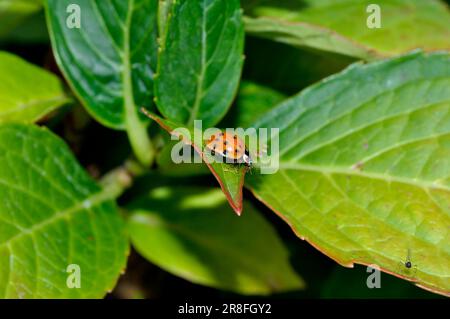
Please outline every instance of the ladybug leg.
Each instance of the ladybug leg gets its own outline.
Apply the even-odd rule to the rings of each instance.
[[[248,172],[252,173],[252,165],[250,165],[244,161],[244,160],[242,157],[234,160],[236,165],[240,168],[238,169],[242,168],[243,165],[244,167],[246,172]]]
[[[242,159],[244,163],[248,166],[252,166],[253,162],[253,161],[248,150],[246,148],[243,156]]]

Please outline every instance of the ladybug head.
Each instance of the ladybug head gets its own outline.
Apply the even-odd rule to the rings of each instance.
[[[251,166],[253,163],[253,161],[248,151],[249,150],[245,150],[244,154],[242,158],[244,162],[247,166]]]

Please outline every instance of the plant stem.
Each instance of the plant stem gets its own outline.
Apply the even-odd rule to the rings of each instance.
[[[121,196],[125,190],[132,186],[134,178],[143,175],[148,172],[148,169],[139,162],[132,159],[127,159],[124,164],[112,170],[104,175],[99,182],[103,189],[103,193],[106,197],[110,198],[115,199]]]
[[[155,154],[154,146],[150,139],[148,135],[144,124],[139,119],[134,109],[134,105],[132,106],[133,112],[127,112],[127,132],[130,142],[133,151],[140,163],[146,166],[151,166],[153,162]]]
[[[101,185],[103,189],[103,193],[109,198],[113,199],[117,198],[128,188],[132,185],[133,178],[129,173],[125,167],[121,166],[111,171],[104,175],[100,181],[100,185]]]
[[[131,57],[130,50],[130,36],[129,31],[131,28],[131,23],[134,1],[129,1],[128,16],[127,14],[126,24],[127,28],[124,33],[123,69],[122,73],[122,77],[124,89],[124,100],[125,114],[126,128],[131,145],[134,153],[140,162],[144,165],[149,166],[153,163],[155,151],[151,141],[147,133],[146,126],[139,118],[133,94],[134,93],[131,72],[132,72],[130,62]]]

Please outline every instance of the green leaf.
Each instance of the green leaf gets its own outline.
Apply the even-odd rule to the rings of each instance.
[[[225,115],[231,104],[237,89],[243,63],[244,28],[241,17],[240,0],[181,0],[173,4],[171,13],[166,25],[166,34],[162,36],[163,40],[158,62],[158,76],[155,82],[156,103],[159,110],[166,118],[188,126],[193,126],[195,120],[202,120],[205,127],[215,125]]]
[[[70,101],[64,92],[62,84],[56,76],[42,69],[31,64],[12,54],[0,50],[0,123],[7,122],[34,122],[58,107]]]
[[[188,129],[183,127],[181,124],[168,120],[163,119],[160,117],[143,109],[142,110],[145,114],[152,119],[157,122],[160,126],[171,134],[179,138],[184,141],[184,143],[192,145],[194,149],[201,157],[219,183],[231,206],[238,215],[240,215],[242,211],[242,199],[243,201],[242,191],[244,183],[244,178],[248,169],[245,165],[241,165],[224,163],[220,163],[214,160],[208,152],[203,152],[205,145],[205,141],[203,138],[203,132],[197,128]],[[180,128],[188,131],[190,136],[182,136],[178,130]]]
[[[294,272],[289,263],[288,252],[272,227],[249,203],[245,203],[247,213],[241,217],[230,214],[226,200],[221,191],[207,188],[160,187],[153,190],[148,194],[134,201],[128,208],[132,213],[128,224],[133,246],[147,259],[171,273],[196,283],[244,294],[266,294],[303,288],[303,282]]]
[[[252,34],[269,38],[296,46],[305,46],[323,50],[331,51],[366,59],[372,59],[378,56],[391,56],[418,48],[429,51],[445,49],[450,49],[450,13],[445,5],[437,0],[424,1],[420,0],[382,0],[374,2],[380,7],[381,17],[381,28],[368,28],[367,20],[373,11],[367,12],[367,7],[375,1],[368,0],[344,1],[326,0],[285,1],[267,0],[247,0],[243,2],[247,17],[245,19],[246,31]]]
[[[158,164],[158,171],[163,174],[169,176],[179,176],[177,177],[186,176],[209,175],[210,173],[209,169],[202,163],[195,163],[195,159],[193,163],[174,163],[172,159],[172,154],[178,142],[179,141],[169,141],[160,151],[156,159],[156,163]],[[190,152],[192,147],[191,145],[184,145],[182,150],[179,152]],[[194,152],[193,156],[199,156],[197,152]]]
[[[0,38],[0,45],[8,45],[12,44],[27,45],[49,45],[50,40],[46,24],[45,13],[43,10],[37,13],[32,15],[20,24],[5,36]]]
[[[285,98],[284,95],[274,90],[252,82],[242,81],[240,86],[237,99],[235,104],[219,126],[224,127],[236,128],[239,127],[246,128],[250,127],[256,120],[271,109]]]
[[[29,16],[38,11],[42,8],[42,0],[0,0],[0,38],[6,35],[21,23]]]
[[[125,266],[128,245],[123,221],[120,217],[116,205],[108,191],[99,188],[76,162],[68,147],[58,138],[44,128],[19,124],[7,124],[0,127],[0,210],[0,297],[7,298],[100,298],[114,286],[120,272]],[[67,273],[67,266],[75,264],[80,267],[81,289],[69,288],[66,283],[71,273]]]
[[[342,265],[350,266],[354,263],[378,265],[385,271],[415,282],[422,287],[445,294],[450,292],[450,248],[449,244],[450,206],[450,55],[445,53],[427,55],[419,52],[389,60],[368,64],[355,64],[339,74],[326,79],[286,101],[255,123],[255,127],[279,128],[279,171],[272,175],[250,175],[246,184],[258,197],[291,225],[296,233]],[[409,269],[404,266],[408,255],[415,269]]]
[[[149,164],[153,159],[153,149],[147,134],[144,119],[138,112],[140,106],[152,106],[153,79],[157,56],[157,8],[158,0],[131,0],[116,2],[97,0],[47,0],[47,19],[54,52],[58,63],[69,83],[89,112],[101,123],[111,128],[127,130],[134,151],[142,163]],[[81,28],[69,28],[65,22],[72,17],[65,11],[70,4],[80,5],[81,13]]]
[[[341,71],[358,60],[354,58],[334,53],[314,50],[300,50],[292,46],[266,39],[249,36],[246,40],[246,51],[245,76],[246,80],[255,82],[262,85],[269,87],[289,96],[296,94],[302,89],[319,81],[328,76],[332,75]]]
[[[165,35],[167,29],[166,29],[169,17],[169,13],[170,13],[175,0],[158,0],[158,30],[159,35]],[[165,40],[165,37],[158,39],[161,41]],[[163,47],[163,43],[159,43],[162,45]]]

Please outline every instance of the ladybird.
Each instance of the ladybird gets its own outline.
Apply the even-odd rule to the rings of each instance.
[[[229,162],[230,160],[234,163],[243,163],[248,166],[252,166],[252,160],[244,142],[236,135],[220,132],[220,133],[211,135],[206,144],[206,148],[210,151],[213,156],[217,155],[221,156],[224,160],[224,162]]]

